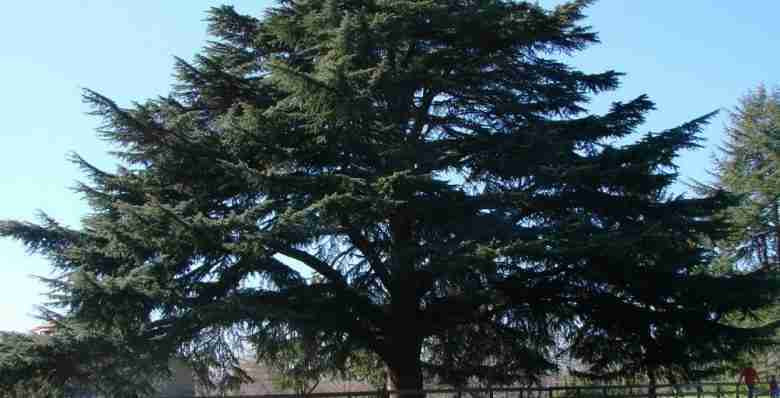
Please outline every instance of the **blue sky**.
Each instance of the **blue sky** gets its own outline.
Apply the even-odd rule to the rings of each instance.
[[[220,4],[233,4],[240,11],[258,15],[269,2],[254,0],[214,1],[209,0],[173,1],[65,0],[51,1],[34,0],[4,3],[0,19],[0,143],[0,219],[33,220],[38,208],[66,224],[75,227],[88,208],[69,188],[81,176],[66,159],[67,152],[75,151],[97,165],[111,170],[115,162],[105,153],[111,148],[95,135],[98,120],[85,114],[88,110],[80,101],[81,88],[94,89],[124,104],[169,92],[174,55],[188,59],[206,42],[204,10]],[[668,128],[713,110],[733,108],[740,96],[760,83],[772,86],[779,82],[780,58],[776,40],[780,39],[780,26],[775,19],[780,12],[780,2],[754,2],[744,7],[745,2],[701,0],[657,1],[602,0],[589,9],[587,22],[599,32],[602,43],[574,56],[569,62],[589,72],[611,69],[627,73],[619,90],[596,98],[591,107],[602,112],[610,102],[648,94],[659,109],[650,115],[645,130],[656,131]],[[36,303],[43,301],[44,286],[28,277],[32,274],[50,276],[50,269],[44,258],[27,255],[20,243],[0,239],[0,330],[26,331],[38,323],[30,316]],[[705,178],[711,155],[720,142],[726,117],[724,113],[705,131],[706,149],[684,153],[678,161],[683,179]],[[558,4],[555,0],[541,0],[542,5]]]

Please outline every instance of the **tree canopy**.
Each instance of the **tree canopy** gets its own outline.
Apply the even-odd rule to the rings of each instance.
[[[777,172],[780,168],[780,91],[768,89],[762,85],[748,92],[730,114],[730,121],[725,129],[726,140],[715,160],[714,181],[709,183],[697,182],[692,186],[696,192],[706,195],[720,189],[730,192],[738,197],[737,204],[723,210],[719,215],[730,222],[728,233],[723,239],[711,243],[719,253],[713,268],[725,273],[767,272],[777,275],[780,263],[780,178]],[[729,317],[734,324],[755,326],[780,317],[779,308],[775,305],[749,317],[739,313]],[[757,367],[774,367],[779,362],[771,349],[760,355],[743,355],[738,362],[743,363],[753,361]]]
[[[98,133],[119,148],[115,154],[122,164],[113,171],[101,170],[73,154],[89,180],[77,186],[92,208],[79,229],[66,227],[47,217],[39,224],[4,220],[0,235],[21,240],[32,251],[47,256],[62,277],[49,280],[57,322],[72,333],[115,335],[122,349],[153,353],[147,361],[176,355],[188,359],[203,380],[220,387],[244,380],[237,363],[246,351],[273,352],[306,336],[308,353],[338,368],[356,353],[373,353],[385,363],[394,389],[419,390],[426,376],[459,386],[472,379],[507,384],[532,379],[556,368],[556,355],[563,349],[590,366],[586,373],[596,378],[659,370],[684,378],[716,371],[727,356],[769,344],[775,325],[744,329],[721,322],[725,313],[757,311],[775,300],[780,285],[766,274],[716,275],[707,271],[714,253],[701,243],[702,237],[721,238],[728,228],[716,214],[734,201],[721,191],[697,198],[670,195],[669,188],[678,178],[674,158],[682,149],[695,148],[711,113],[663,131],[635,136],[653,104],[645,95],[615,104],[604,114],[590,114],[586,107],[591,96],[618,87],[619,72],[585,73],[562,61],[597,41],[596,33],[580,23],[589,1],[573,1],[549,10],[531,2],[494,0],[283,0],[259,17],[240,15],[231,6],[211,9],[208,20],[212,40],[193,62],[177,61],[175,88],[170,95],[123,107],[93,90],[83,96],[103,122]],[[4,380],[5,386],[50,374],[43,371]],[[25,348],[0,344],[0,352],[26,356]]]
[[[780,171],[780,92],[760,86],[743,97],[731,115],[731,121],[726,130],[726,141],[716,162],[713,174],[715,180],[712,184],[699,183],[694,186],[698,191],[705,194],[721,188],[740,196],[738,205],[726,209],[723,214],[732,224],[728,237],[717,243],[729,268],[747,270],[759,268],[776,268],[780,261]]]

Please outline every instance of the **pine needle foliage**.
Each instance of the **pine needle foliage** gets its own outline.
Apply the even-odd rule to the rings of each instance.
[[[426,376],[461,386],[466,379],[505,384],[527,381],[556,369],[556,356],[562,345],[596,377],[660,369],[682,377],[717,370],[725,357],[768,344],[774,326],[735,328],[720,322],[724,313],[758,311],[776,298],[779,284],[760,273],[732,276],[705,272],[714,254],[699,242],[703,235],[719,240],[728,227],[715,215],[734,201],[721,191],[696,199],[666,193],[678,176],[673,160],[681,150],[698,147],[698,134],[713,114],[632,140],[654,104],[645,96],[614,104],[605,114],[589,114],[586,109],[590,97],[618,87],[619,72],[584,73],[560,61],[597,42],[596,33],[581,23],[588,1],[573,1],[549,10],[531,2],[494,0],[283,0],[256,19],[222,6],[209,11],[209,31],[215,39],[190,63],[178,59],[175,87],[171,95],[123,107],[94,90],[83,96],[103,123],[98,133],[119,148],[115,154],[123,165],[114,171],[100,170],[74,154],[88,180],[76,187],[93,208],[79,229],[67,228],[46,217],[40,225],[7,220],[0,225],[1,236],[19,239],[34,252],[45,255],[64,276],[50,282],[64,324],[77,335],[116,336],[115,349],[137,351],[138,369],[176,355],[187,358],[205,384],[224,389],[247,379],[238,366],[243,352],[270,353],[300,342],[294,331],[305,330],[317,338],[307,349],[337,369],[357,353],[375,353],[386,366],[394,389],[419,390]],[[4,373],[6,387],[43,380],[34,373]],[[5,344],[1,353],[29,357],[38,348]],[[111,364],[109,357],[84,358],[84,363]],[[63,339],[61,350],[72,350],[76,343]],[[1,370],[14,366],[4,359]]]
[[[731,120],[726,129],[726,141],[715,163],[715,169],[712,174],[715,180],[712,184],[696,183],[693,187],[700,193],[707,194],[719,188],[740,196],[738,205],[727,209],[722,215],[732,223],[729,236],[717,244],[729,268],[736,270],[777,269],[780,258],[780,91],[760,86],[744,96],[731,114]]]

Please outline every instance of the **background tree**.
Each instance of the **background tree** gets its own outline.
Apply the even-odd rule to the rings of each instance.
[[[713,243],[719,253],[716,269],[723,273],[767,272],[776,277],[780,258],[780,91],[758,86],[742,98],[730,116],[730,122],[726,128],[726,141],[719,155],[715,160],[714,183],[697,182],[693,184],[694,190],[701,194],[709,194],[719,189],[728,191],[740,197],[737,204],[724,210],[721,215],[732,224],[726,237]],[[734,369],[752,362],[758,369],[776,371],[780,365],[780,361],[770,349],[761,355],[744,355],[735,360]],[[739,312],[728,317],[733,324],[755,326],[780,317],[777,305],[749,316]]]
[[[320,343],[316,332],[303,329],[289,330],[277,337],[281,341],[270,341],[264,345],[266,349],[258,351],[259,360],[270,365],[273,373],[273,383],[282,390],[292,390],[298,395],[303,396],[312,393],[319,384],[323,377],[328,377],[334,361],[330,358],[318,357],[316,348]]]
[[[728,238],[717,243],[724,256],[724,260],[731,264],[733,269],[775,268],[780,262],[780,92],[760,86],[741,99],[740,103],[731,114],[731,122],[726,129],[726,142],[722,149],[722,156],[716,159],[713,184],[698,183],[694,187],[700,192],[706,193],[716,189],[722,189],[740,195],[741,199],[738,205],[727,209],[723,215],[733,224]]]
[[[386,366],[380,357],[373,352],[364,350],[350,353],[350,358],[340,375],[343,379],[360,381],[369,385],[376,390],[387,390],[390,386]]]
[[[677,177],[673,161],[679,150],[696,147],[696,136],[710,115],[620,146],[614,142],[634,134],[654,105],[644,96],[614,105],[602,116],[585,112],[589,96],[618,86],[617,72],[587,74],[558,60],[598,41],[594,32],[579,24],[588,1],[574,1],[549,10],[525,1],[284,0],[258,20],[225,7],[210,10],[210,31],[216,38],[192,64],[179,60],[173,94],[125,108],[90,90],[84,96],[104,122],[100,134],[121,148],[115,153],[123,163],[115,172],[102,171],[73,155],[91,181],[78,186],[93,208],[80,229],[68,229],[48,219],[41,225],[7,221],[0,224],[0,235],[20,239],[32,250],[47,255],[64,276],[52,283],[66,324],[81,333],[117,332],[132,350],[188,357],[203,381],[225,388],[246,378],[238,367],[240,350],[250,346],[260,352],[300,343],[288,330],[316,332],[315,356],[343,367],[355,353],[373,352],[385,363],[394,389],[421,389],[425,370],[453,384],[470,377],[511,383],[555,369],[554,351],[562,335],[572,336],[572,353],[602,374],[631,361],[633,352],[609,349],[605,342],[647,336],[667,345],[657,364],[688,378],[692,369],[715,371],[722,358],[769,342],[770,328],[737,328],[720,322],[724,313],[757,311],[775,299],[779,284],[760,273],[728,278],[702,273],[712,254],[696,241],[702,236],[721,237],[725,226],[713,216],[731,202],[721,193],[693,200],[664,193]],[[480,341],[490,342],[483,354],[467,351],[460,361],[447,362],[445,357]]]

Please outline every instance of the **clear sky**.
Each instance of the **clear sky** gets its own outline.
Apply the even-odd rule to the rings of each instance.
[[[0,19],[0,134],[0,219],[34,220],[35,212],[40,209],[69,226],[76,226],[88,207],[69,189],[81,175],[66,159],[67,153],[74,150],[98,166],[111,170],[115,162],[105,153],[110,148],[95,135],[96,119],[85,114],[88,110],[80,101],[81,88],[92,88],[123,104],[169,92],[174,55],[189,60],[206,42],[204,10],[220,4],[234,4],[239,11],[258,15],[270,1],[250,0],[131,1],[107,0],[31,0],[4,3]],[[626,73],[621,89],[593,100],[593,109],[602,112],[609,103],[648,93],[659,109],[650,115],[645,129],[657,132],[716,109],[731,109],[746,91],[761,83],[772,86],[780,82],[780,55],[778,51],[780,2],[761,1],[745,2],[722,0],[648,1],[602,0],[589,9],[587,22],[599,32],[602,43],[574,56],[570,63],[590,72],[612,69]],[[27,255],[19,242],[0,240],[0,330],[26,331],[38,323],[31,315],[35,305],[43,300],[44,287],[29,275],[51,276],[50,269],[44,258]],[[711,155],[721,140],[726,116],[721,116],[705,131],[706,149],[684,153],[678,161],[683,179],[705,178]],[[541,5],[561,3],[555,0],[540,0]]]

